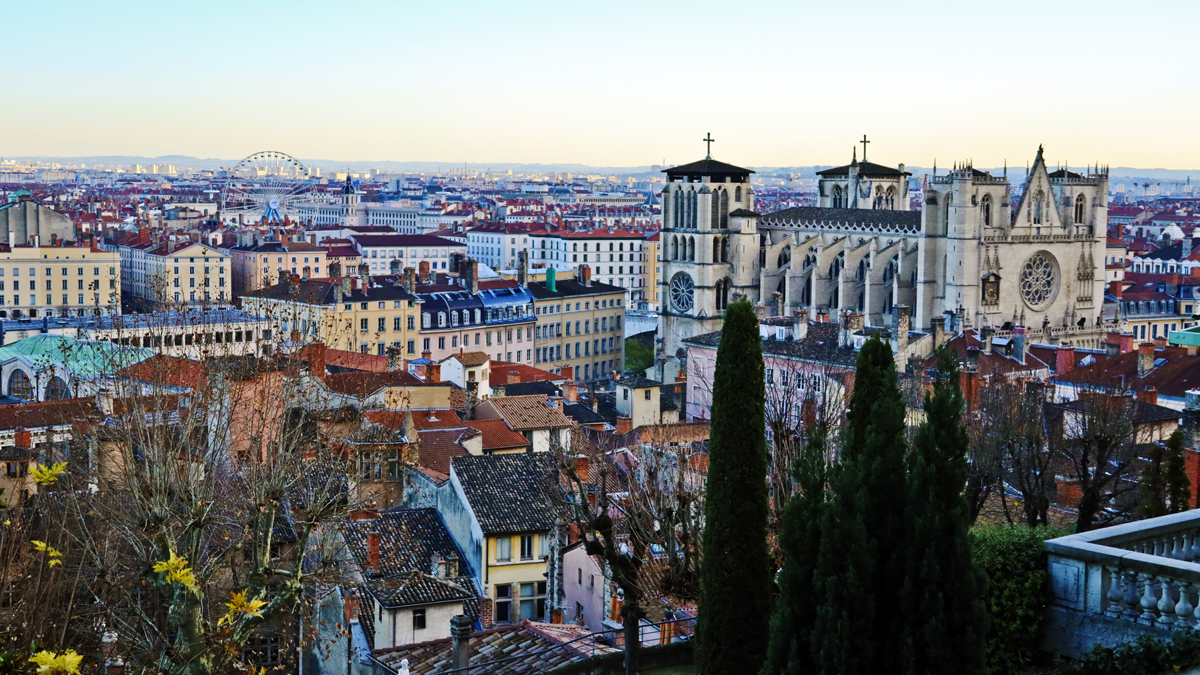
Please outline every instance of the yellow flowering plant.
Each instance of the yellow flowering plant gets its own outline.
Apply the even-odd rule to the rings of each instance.
[[[61,654],[43,650],[31,657],[29,661],[38,665],[37,673],[46,675],[61,674],[80,675],[79,667],[82,661],[82,655],[77,654],[73,649],[69,649]]]
[[[31,540],[35,550],[45,552],[49,560],[48,564],[52,567],[61,563],[62,553],[56,549],[50,546],[45,542],[37,540]]]
[[[163,573],[167,573],[167,580],[172,583],[177,582],[191,589],[196,589],[198,584],[193,571],[188,566],[187,560],[177,556],[173,551],[168,560],[156,563],[153,567],[153,572]]]
[[[57,481],[58,477],[66,471],[67,466],[67,462],[59,462],[49,466],[39,465],[32,468],[30,472],[33,476],[36,483],[43,486],[48,486],[53,484]]]
[[[264,600],[247,600],[248,588],[239,593],[231,593],[231,601],[225,604],[228,608],[227,614],[218,621],[218,626],[228,623],[232,623],[240,614],[262,618],[262,614],[259,610],[267,604]]]

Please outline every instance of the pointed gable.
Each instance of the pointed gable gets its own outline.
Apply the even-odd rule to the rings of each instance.
[[[1056,206],[1055,195],[1043,156],[1043,147],[1039,146],[1035,160],[1022,189],[1021,199],[1017,208],[1013,210],[1013,228],[1048,227],[1062,227],[1063,225]],[[1034,224],[1035,200],[1040,191],[1042,195],[1041,223]]]

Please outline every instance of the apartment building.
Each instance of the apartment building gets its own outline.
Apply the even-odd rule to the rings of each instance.
[[[554,268],[547,269],[545,282],[530,281],[527,288],[534,298],[534,310],[537,321],[535,336],[535,363],[540,368],[557,373],[569,372],[576,381],[595,381],[610,378],[612,373],[623,371],[623,325],[627,289],[591,280],[591,266],[581,266],[575,278],[557,279]]]
[[[369,264],[372,274],[387,274],[391,268],[391,260],[398,260],[401,268],[408,267],[416,267],[420,261],[428,261],[432,270],[444,271],[449,269],[450,256],[454,253],[466,253],[468,246],[432,235],[394,234],[388,235],[366,234],[353,236],[353,243],[363,262]]]
[[[232,287],[234,297],[285,281],[289,275],[297,274],[304,278],[320,278],[327,272],[327,249],[305,242],[282,241],[264,241],[236,246],[228,250],[231,259]]]
[[[632,306],[642,310],[658,311],[661,304],[659,282],[661,275],[661,257],[660,234],[656,232],[647,238],[643,244],[643,252],[645,261],[642,285],[644,289],[640,299]]]
[[[410,357],[417,355],[418,325],[421,299],[408,288],[399,283],[382,284],[373,280],[365,269],[360,268],[358,277],[343,276],[338,264],[333,264],[330,270],[330,279],[306,280],[294,276],[287,282],[248,293],[242,299],[243,310],[268,318],[276,323],[280,332],[302,342],[323,341],[329,348],[388,356],[388,348],[394,348],[392,354]]]
[[[119,314],[121,294],[121,259],[119,254],[89,246],[0,246],[0,318],[83,316],[87,314]]]
[[[514,269],[517,265],[518,252],[530,249],[530,233],[532,229],[539,229],[538,226],[525,223],[487,222],[467,230],[467,254],[472,258],[478,260],[495,269]]]
[[[158,311],[185,306],[226,306],[232,299],[232,285],[229,281],[230,255],[210,245],[192,241],[142,242],[111,244],[106,246],[119,256],[121,275],[121,302],[131,310],[144,311]]]
[[[533,364],[535,343],[534,332],[537,322],[534,312],[534,299],[529,290],[511,281],[491,281],[480,283],[473,281],[474,261],[467,261],[469,272],[464,275],[464,286],[458,290],[421,293],[421,351],[431,353],[434,360],[440,361],[453,354],[463,351],[483,352],[496,360]]]
[[[653,263],[645,250],[646,234],[640,231],[618,228],[573,229],[551,227],[546,229],[532,231],[529,236],[530,264],[538,266],[575,270],[585,266],[590,267],[592,279],[598,282],[628,289],[630,301],[638,304],[654,294],[654,287],[646,286],[645,268]]]

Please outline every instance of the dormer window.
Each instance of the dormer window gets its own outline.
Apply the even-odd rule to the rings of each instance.
[[[446,327],[446,314],[443,312],[438,312],[438,327]]]

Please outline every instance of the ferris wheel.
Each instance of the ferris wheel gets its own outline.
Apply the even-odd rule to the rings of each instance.
[[[223,219],[241,219],[245,222],[281,222],[286,217],[296,217],[298,203],[306,200],[311,186],[309,170],[298,160],[284,153],[275,151],[264,151],[255,153],[241,160],[236,166],[229,170],[221,192],[221,211]]]

